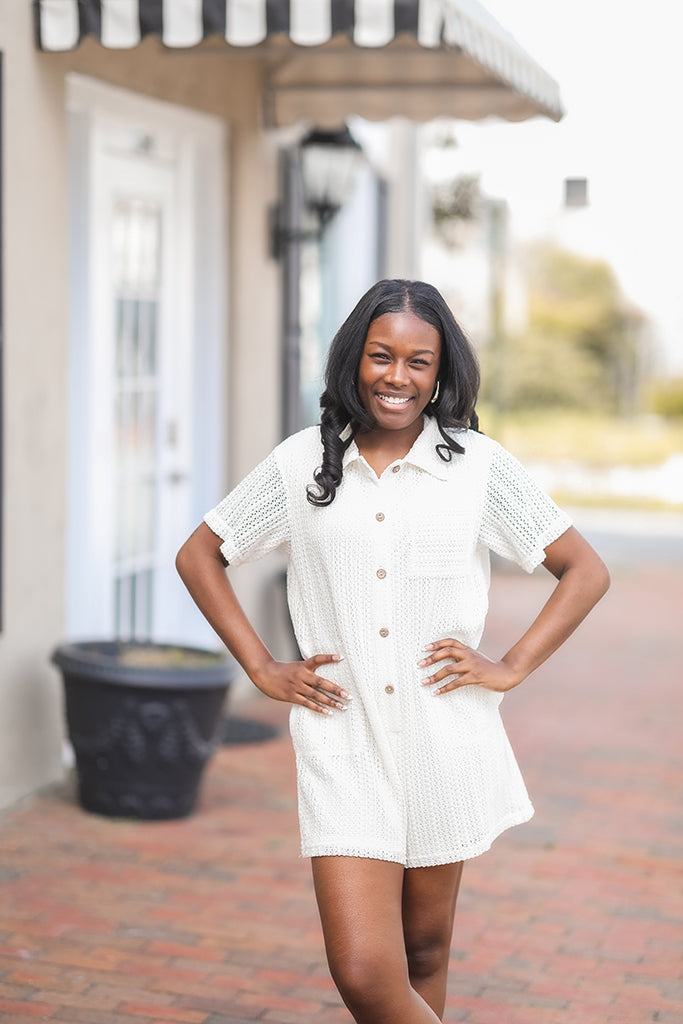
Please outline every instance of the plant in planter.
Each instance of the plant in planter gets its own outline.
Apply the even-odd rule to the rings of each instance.
[[[194,648],[150,643],[114,641],[93,641],[61,645],[53,652],[52,661],[62,671],[68,734],[75,753],[80,804],[87,810],[110,816],[124,816],[152,820],[187,816],[194,808],[204,768],[217,743],[225,698],[234,674],[234,666],[219,654]]]

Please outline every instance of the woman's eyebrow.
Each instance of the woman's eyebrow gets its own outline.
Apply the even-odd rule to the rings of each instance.
[[[435,353],[433,349],[427,349],[414,350],[410,355],[413,356],[425,354],[434,355]],[[391,351],[391,346],[381,342],[372,340],[367,344],[379,346],[387,351]]]

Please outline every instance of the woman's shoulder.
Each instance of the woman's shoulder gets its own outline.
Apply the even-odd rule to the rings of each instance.
[[[464,449],[465,460],[469,462],[474,461],[489,461],[500,448],[499,443],[487,435],[471,429],[445,428],[445,432]]]
[[[300,469],[309,474],[311,462],[315,462],[314,469],[319,465],[322,455],[322,447],[320,425],[315,425],[303,429],[284,439],[274,450],[273,454],[282,470],[290,471]]]
[[[460,436],[462,445],[474,453],[492,453],[500,447],[499,443],[489,436],[483,433],[470,429],[461,432]]]
[[[523,465],[518,458],[514,455],[498,441],[491,437],[476,431],[468,430],[463,433],[465,439],[460,438],[461,442],[472,462],[476,462],[486,467],[489,474],[497,476],[525,472]]]

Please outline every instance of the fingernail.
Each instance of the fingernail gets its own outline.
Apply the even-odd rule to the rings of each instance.
[[[432,643],[427,645],[424,648],[424,650],[433,650],[435,646],[436,645]]]
[[[427,663],[427,659],[422,659],[417,663],[418,665],[418,667],[424,667]]]
[[[441,694],[443,690],[439,689],[435,689],[437,690],[433,690],[432,693],[433,696],[437,696]]]
[[[345,699],[350,699],[350,694],[346,691],[343,689],[340,690],[340,695]]]
[[[326,707],[324,707],[323,709],[322,707],[322,712],[327,715],[332,715],[333,713],[331,709]]]
[[[422,685],[426,686],[431,684],[432,683],[432,679],[431,677],[427,677],[422,681]]]
[[[340,655],[339,655],[335,655],[333,659],[335,662],[339,662],[346,659],[343,658],[345,657]]]

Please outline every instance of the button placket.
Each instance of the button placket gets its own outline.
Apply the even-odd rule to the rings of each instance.
[[[386,567],[389,563],[390,553],[390,542],[391,532],[386,522],[384,513],[376,513],[375,518],[375,541],[373,553],[373,565],[368,567],[375,577],[374,582],[371,586],[373,595],[373,608],[375,612],[376,634],[383,641],[387,641],[391,633],[391,602],[389,598],[391,588],[388,580]],[[380,648],[382,659],[386,658],[389,653],[386,642]]]
[[[388,733],[400,733],[401,722],[399,694],[395,691],[396,665],[395,645],[397,638],[393,616],[392,530],[391,523],[394,517],[387,501],[388,495],[394,491],[393,478],[385,478],[381,482],[380,489],[384,491],[373,512],[374,528],[373,562],[367,569],[374,577],[370,585],[373,596],[373,628],[376,640],[376,681],[379,710]]]

